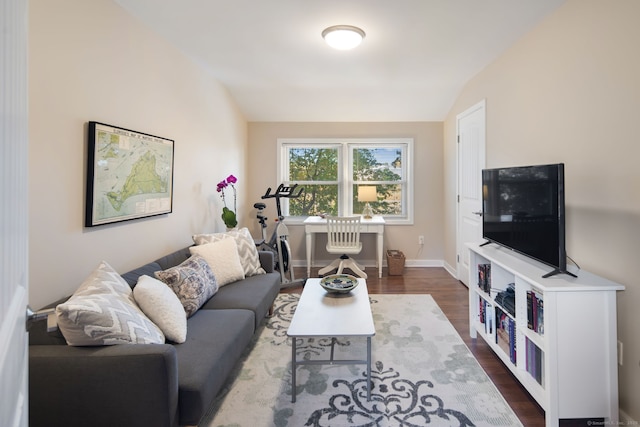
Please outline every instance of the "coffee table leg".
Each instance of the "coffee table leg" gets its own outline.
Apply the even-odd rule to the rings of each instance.
[[[296,399],[296,341],[297,341],[296,337],[292,337],[292,362],[291,366],[292,372],[292,380],[291,378],[292,384],[292,403],[295,403]]]
[[[367,400],[370,401],[371,397],[371,337],[367,337]]]

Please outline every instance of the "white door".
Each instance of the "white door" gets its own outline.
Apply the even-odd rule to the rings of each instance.
[[[458,183],[457,238],[457,278],[468,286],[469,268],[469,253],[465,246],[466,242],[480,242],[482,238],[482,189],[481,172],[485,165],[485,102],[484,100],[457,116],[458,156]]]
[[[28,250],[27,173],[28,155],[27,118],[28,114],[27,101],[27,0],[0,0],[0,41],[0,139],[0,220],[0,417],[0,426],[17,427],[28,427],[28,386],[27,337],[25,323],[28,294]]]

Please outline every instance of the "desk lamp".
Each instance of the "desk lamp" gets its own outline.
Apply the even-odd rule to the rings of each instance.
[[[365,219],[371,219],[373,215],[373,212],[369,202],[373,202],[377,201],[377,193],[376,186],[358,186],[358,202],[366,202],[365,206],[363,210],[362,214]]]

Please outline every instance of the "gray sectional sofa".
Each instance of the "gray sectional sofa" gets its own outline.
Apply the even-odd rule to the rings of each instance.
[[[193,315],[187,321],[187,338],[183,344],[131,344],[79,347],[69,346],[60,332],[47,333],[45,321],[33,323],[30,327],[29,368],[29,414],[31,427],[80,426],[149,426],[156,427],[186,425],[197,425],[223,386],[228,376],[264,319],[268,314],[279,291],[281,276],[273,271],[273,253],[259,252],[260,263],[267,274],[254,275],[224,286]],[[154,272],[178,265],[191,256],[187,247],[122,275],[133,289],[140,275],[153,276]]]

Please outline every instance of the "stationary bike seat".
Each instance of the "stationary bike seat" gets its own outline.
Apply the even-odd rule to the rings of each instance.
[[[254,203],[253,207],[257,209],[264,209],[266,208],[266,204],[261,202],[257,202],[259,203]]]

